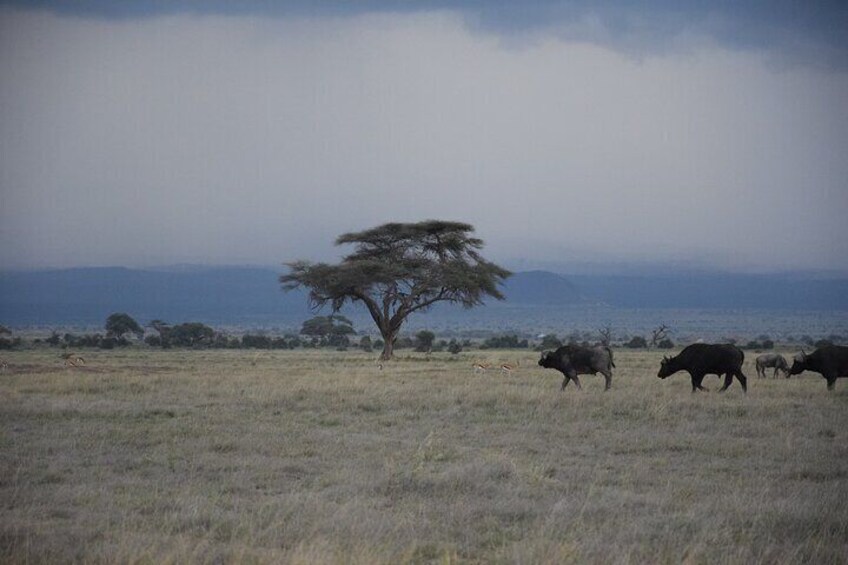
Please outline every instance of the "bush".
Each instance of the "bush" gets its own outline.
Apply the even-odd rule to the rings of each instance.
[[[635,349],[640,348],[647,348],[647,342],[645,338],[641,336],[633,336],[630,341],[624,344],[624,347]]]
[[[289,349],[291,348],[287,340],[283,337],[275,337],[271,342],[271,349]]]
[[[461,352],[463,348],[461,344],[454,339],[452,339],[449,343],[447,348],[450,353],[455,355]]]
[[[415,350],[419,352],[427,352],[432,350],[433,343],[435,339],[435,335],[432,331],[422,330],[417,333],[415,337]]]
[[[333,333],[327,337],[327,344],[330,346],[335,347],[339,350],[347,350],[347,348],[350,344],[350,341],[347,335],[342,334],[338,333]]]
[[[549,334],[544,336],[541,343],[539,344],[538,349],[543,350],[553,350],[557,349],[563,345],[562,341],[557,338],[556,334]]]
[[[528,348],[528,340],[519,340],[516,335],[504,335],[502,336],[497,336],[486,339],[481,346],[481,349],[505,349]]]
[[[400,337],[395,340],[394,349],[407,349],[412,348],[414,344],[412,339],[409,337]]]
[[[270,349],[272,348],[272,340],[267,336],[259,335],[245,334],[241,339],[241,348]]]
[[[669,339],[667,338],[662,340],[656,345],[660,349],[670,349],[674,348],[674,343]]]
[[[16,337],[11,339],[5,338],[0,338],[0,350],[9,350],[18,348],[22,345],[22,341],[20,337]]]
[[[183,347],[209,347],[212,343],[213,338],[215,333],[213,329],[201,323],[195,322],[190,322],[177,325],[169,329],[167,334],[169,343],[174,346]]]

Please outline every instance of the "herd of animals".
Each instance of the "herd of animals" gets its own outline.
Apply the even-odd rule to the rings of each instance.
[[[702,386],[703,377],[711,374],[724,377],[724,383],[718,392],[723,392],[732,384],[734,376],[747,394],[747,378],[742,371],[744,352],[733,344],[712,344],[696,343],[686,347],[674,357],[663,356],[657,377],[664,379],[683,370],[690,374],[693,392],[709,390]],[[803,351],[794,356],[791,368],[782,355],[770,353],[756,357],[755,366],[759,378],[766,378],[766,369],[773,368],[773,379],[782,371],[787,378],[805,371],[818,372],[826,380],[828,390],[833,390],[838,377],[848,377],[848,346],[827,345],[819,348],[809,354]],[[564,376],[561,386],[562,391],[572,380],[578,389],[582,388],[578,375],[594,375],[601,372],[605,380],[605,391],[612,387],[613,351],[607,346],[585,346],[569,344],[550,352],[542,352],[538,365],[542,367],[560,371]],[[78,367],[85,364],[85,360],[76,353],[64,353],[63,358],[66,366]],[[498,367],[503,373],[510,374],[518,368],[518,364],[503,363]],[[473,363],[474,373],[486,371],[492,368],[491,364]],[[7,364],[0,359],[0,370],[5,371]]]
[[[686,347],[678,355],[671,357],[663,356],[657,377],[664,379],[680,371],[685,371],[690,374],[693,392],[709,390],[702,386],[703,377],[711,374],[724,377],[724,383],[719,392],[723,392],[732,384],[734,377],[738,380],[744,392],[747,392],[747,379],[742,370],[744,355],[742,350],[732,344],[712,344],[696,343]],[[787,377],[806,371],[819,372],[826,380],[828,390],[833,390],[837,377],[848,377],[848,346],[829,345],[821,347],[809,354],[803,351],[795,355],[791,368],[781,355],[772,353],[759,356],[756,360],[756,369],[759,377],[765,377],[765,368],[774,368],[774,377],[782,370]],[[580,389],[579,375],[602,373],[605,379],[605,390],[610,390],[612,383],[612,370],[615,366],[611,349],[606,346],[589,347],[576,345],[565,345],[552,352],[543,352],[538,364],[542,367],[558,370],[564,375],[561,391],[572,381]]]

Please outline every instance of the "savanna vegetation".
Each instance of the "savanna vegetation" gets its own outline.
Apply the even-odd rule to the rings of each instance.
[[[616,350],[613,390],[604,394],[601,377],[584,377],[584,390],[559,392],[560,374],[537,367],[538,353],[525,349],[398,354],[380,368],[373,353],[325,349],[263,350],[125,348],[88,351],[84,367],[64,367],[56,348],[5,351],[0,388],[0,562],[156,562],[539,563],[599,562],[610,563],[840,563],[848,553],[848,383],[842,378],[830,394],[818,374],[787,379],[756,379],[752,355],[747,355],[748,396],[735,383],[725,394],[691,394],[688,376],[680,374],[663,381],[655,377],[663,351]],[[474,362],[518,364],[513,374],[471,371]],[[708,376],[705,385],[715,390],[719,380]]]

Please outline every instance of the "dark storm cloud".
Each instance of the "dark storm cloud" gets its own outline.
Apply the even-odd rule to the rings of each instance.
[[[263,17],[345,17],[369,14],[409,14],[442,11],[459,12],[473,28],[506,35],[544,33],[567,39],[598,43],[626,51],[641,53],[675,48],[679,37],[685,35],[704,36],[729,47],[770,51],[780,63],[846,67],[848,60],[848,1],[752,0],[703,2],[695,0],[598,1],[594,0],[534,0],[517,2],[513,0],[452,1],[448,0],[387,0],[379,1],[309,0],[279,1],[244,0],[237,2],[219,0],[129,1],[92,0],[69,2],[50,0],[2,2],[7,5],[51,10],[61,14],[110,18],[132,18],[182,14],[247,15]]]
[[[508,3],[464,5],[463,11],[426,9],[448,4],[407,4],[340,10],[336,4],[253,4],[236,12],[184,4],[120,4],[123,9],[109,11],[110,2],[55,9],[0,8],[0,267],[167,264],[176,262],[277,264],[291,258],[333,258],[335,235],[385,222],[443,218],[475,224],[491,258],[563,262],[680,260],[732,268],[848,268],[848,160],[848,73],[833,65],[789,63],[788,52],[733,46],[691,28],[731,19],[690,8],[654,4],[652,18],[611,3],[587,16],[586,4],[531,4],[518,12]],[[777,29],[798,42],[823,25],[815,14],[794,27],[773,14],[752,28],[750,37]]]

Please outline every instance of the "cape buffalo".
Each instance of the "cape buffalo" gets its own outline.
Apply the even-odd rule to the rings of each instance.
[[[806,370],[820,373],[826,379],[828,390],[833,390],[836,379],[840,377],[848,377],[848,347],[832,345],[822,347],[809,354],[802,351],[794,357],[792,366],[787,376],[798,374]]]
[[[565,345],[552,352],[543,352],[538,364],[542,367],[556,369],[564,374],[561,390],[565,389],[569,381],[573,380],[578,389],[582,388],[577,375],[602,373],[605,378],[605,390],[611,389],[612,375],[611,368],[615,367],[612,350],[607,346],[587,347],[572,345]]]
[[[696,343],[686,347],[675,357],[664,357],[657,377],[664,379],[682,369],[690,373],[693,393],[699,390],[708,391],[702,385],[703,377],[708,374],[725,375],[724,385],[719,392],[725,391],[730,385],[734,375],[738,379],[743,389],[747,394],[747,379],[741,370],[744,359],[744,353],[738,348],[729,344],[710,344]]]
[[[788,379],[789,373],[789,368],[788,364],[783,356],[775,353],[771,353],[761,355],[756,358],[756,370],[759,378],[765,378],[765,369],[773,367],[774,369],[773,378],[777,378],[778,370],[783,371]]]

